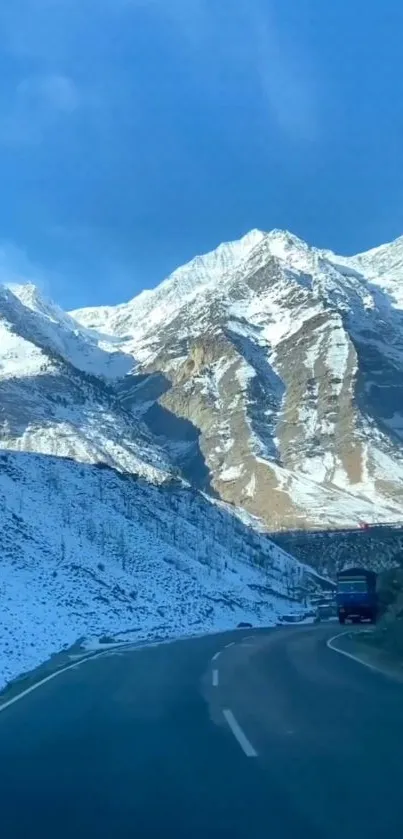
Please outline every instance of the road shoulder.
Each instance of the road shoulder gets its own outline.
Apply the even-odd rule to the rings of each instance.
[[[370,669],[379,672],[388,677],[403,683],[403,661],[376,643],[371,630],[350,630],[346,629],[337,633],[327,640],[327,646],[337,654],[343,655]]]

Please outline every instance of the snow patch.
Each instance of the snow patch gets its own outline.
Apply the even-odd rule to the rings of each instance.
[[[245,487],[244,491],[246,496],[250,498],[253,498],[255,494],[256,490],[256,478],[255,473],[253,473],[249,481]]]
[[[232,466],[225,469],[220,473],[219,477],[222,482],[229,482],[237,480],[242,476],[243,472],[243,466]]]

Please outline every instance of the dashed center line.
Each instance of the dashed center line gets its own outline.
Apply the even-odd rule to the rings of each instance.
[[[212,672],[212,683],[214,687],[217,687],[219,683],[219,674],[217,669],[214,669]]]
[[[233,734],[247,757],[257,757],[258,754],[244,733],[231,710],[229,709],[224,709],[223,714]]]
[[[213,661],[217,660],[220,655],[220,651],[218,651],[218,653],[217,651],[213,657],[212,657],[211,661]]]
[[[235,645],[235,641],[233,641],[231,642],[226,645],[225,644],[225,648],[228,648],[234,645]]]

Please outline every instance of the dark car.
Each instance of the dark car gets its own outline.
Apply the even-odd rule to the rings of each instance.
[[[238,624],[238,628],[252,628],[252,624],[248,622],[241,622]]]

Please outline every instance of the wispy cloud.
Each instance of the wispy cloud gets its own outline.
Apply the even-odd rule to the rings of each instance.
[[[72,79],[64,75],[51,74],[47,75],[31,76],[20,81],[15,88],[11,104],[6,112],[0,115],[0,141],[8,143],[31,143],[40,142],[47,130],[61,118],[65,118],[74,113],[78,107],[80,101],[78,91]]]
[[[302,44],[295,41],[277,23],[270,4],[265,0],[239,0],[235,3],[219,3],[214,0],[139,0],[127,0],[145,6],[163,18],[169,19],[190,49],[189,54],[193,60],[201,62],[206,77],[221,76],[224,67],[230,78],[231,70],[236,77],[243,68],[254,81],[254,87],[260,90],[262,107],[266,111],[273,124],[293,140],[314,141],[320,136],[320,127],[318,86]]]
[[[267,11],[263,12],[256,7],[250,19],[250,46],[253,51],[255,70],[262,92],[274,120],[283,131],[293,138],[310,141],[316,140],[320,135],[318,89],[303,49],[300,44],[291,41],[285,32],[280,31],[273,16]]]
[[[79,98],[77,89],[72,79],[65,76],[55,75],[27,79],[19,87],[20,93],[22,92],[26,99],[31,99],[39,108],[43,107],[66,113],[72,113],[77,109],[79,102]]]

